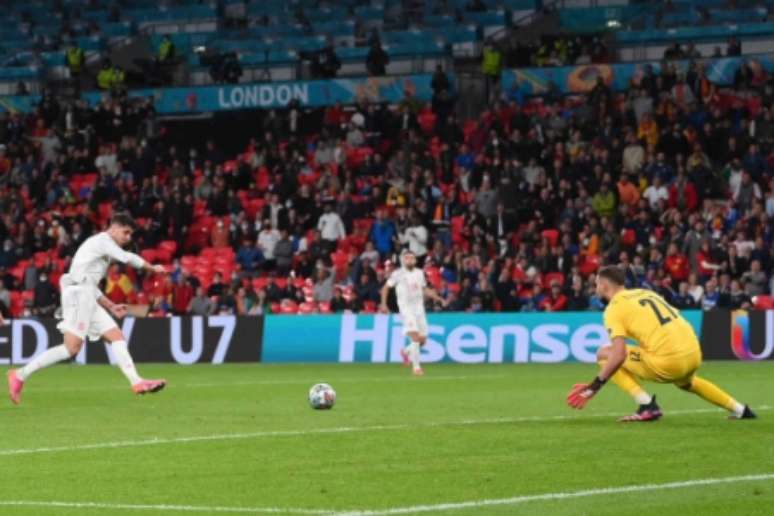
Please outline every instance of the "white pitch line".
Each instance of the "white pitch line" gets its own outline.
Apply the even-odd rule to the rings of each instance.
[[[614,487],[596,488],[577,491],[559,492],[517,496],[508,498],[422,505],[369,510],[335,510],[296,508],[219,506],[205,506],[162,504],[137,504],[115,503],[50,501],[20,501],[6,500],[0,501],[0,507],[29,507],[151,511],[162,512],[169,511],[215,513],[290,514],[345,516],[391,516],[389,515],[473,509],[495,506],[512,506],[530,502],[562,500],[597,496],[680,489],[725,484],[774,480],[774,472],[739,476],[698,479],[657,484],[643,484]]]
[[[258,507],[199,506],[167,504],[135,504],[113,503],[84,502],[48,501],[0,501],[0,507],[26,507],[59,508],[88,509],[149,511],[162,512],[166,511],[187,512],[222,513],[272,514],[333,515],[333,511],[312,509],[292,508]]]
[[[429,428],[534,422],[544,422],[620,416],[620,413],[600,413],[598,414],[543,416],[531,416],[507,418],[472,419],[466,420],[412,424],[377,425],[358,427],[338,427],[295,430],[281,430],[240,433],[216,434],[184,437],[154,438],[140,440],[107,442],[75,445],[0,450],[0,456],[14,456],[77,451],[124,448],[171,444],[182,444],[213,441],[240,440],[263,438],[329,434],[340,434],[379,431],[397,431],[421,428]],[[720,412],[720,409],[690,409],[670,411],[666,415],[679,415]],[[769,410],[773,407],[763,405],[755,409],[761,411]]]
[[[517,496],[508,498],[427,505],[422,505],[376,510],[369,510],[338,512],[336,516],[386,516],[393,515],[481,508],[495,506],[509,506],[538,501],[552,501],[596,496],[601,495],[611,495],[687,488],[732,483],[774,480],[774,473],[765,473],[752,475],[699,479],[658,484],[646,484],[615,487],[597,488],[578,491],[562,492]]]

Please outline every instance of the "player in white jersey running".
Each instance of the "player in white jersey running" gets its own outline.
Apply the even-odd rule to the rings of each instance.
[[[122,248],[130,242],[135,223],[128,214],[116,214],[112,218],[108,229],[89,238],[79,247],[72,260],[68,273],[63,275],[60,280],[63,319],[57,326],[64,336],[63,344],[53,347],[38,355],[22,368],[11,370],[7,374],[10,399],[15,404],[20,403],[22,390],[26,381],[36,371],[77,355],[83,346],[85,337],[93,339],[101,337],[110,343],[113,356],[122,372],[128,379],[135,393],[140,394],[159,392],[166,384],[166,380],[144,380],[138,374],[128,350],[127,343],[115,320],[109,315],[108,311],[118,318],[124,317],[128,311],[126,305],[112,303],[99,289],[98,284],[105,276],[111,260],[130,265],[136,268],[159,274],[166,272],[163,266],[149,264],[141,257]]]
[[[387,301],[389,289],[395,288],[398,307],[403,323],[404,328],[403,332],[409,339],[409,344],[401,350],[401,355],[406,366],[412,365],[413,375],[422,375],[423,371],[420,364],[420,347],[424,345],[427,339],[428,327],[424,304],[426,296],[446,306],[446,301],[427,285],[424,271],[416,267],[416,257],[411,251],[405,250],[401,254],[402,267],[391,274],[381,291],[381,303],[380,310],[385,313],[389,312]]]

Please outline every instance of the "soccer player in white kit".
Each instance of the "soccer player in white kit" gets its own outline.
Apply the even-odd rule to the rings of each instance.
[[[10,370],[7,375],[10,399],[15,404],[20,403],[22,390],[26,381],[34,372],[77,355],[81,349],[87,336],[92,339],[102,338],[110,343],[112,353],[120,369],[129,381],[135,394],[158,393],[166,384],[166,380],[146,380],[139,376],[129,353],[127,343],[115,320],[109,315],[108,311],[120,319],[127,314],[127,306],[111,302],[99,289],[98,284],[105,276],[111,260],[130,265],[136,268],[159,274],[166,272],[163,266],[149,264],[141,257],[122,248],[130,242],[135,223],[129,215],[120,213],[113,216],[108,229],[89,238],[79,247],[72,260],[68,273],[63,275],[60,280],[63,319],[57,326],[64,336],[63,344],[53,347],[38,355],[22,368]]]
[[[395,288],[397,301],[404,328],[403,332],[409,339],[409,344],[401,350],[401,355],[406,366],[411,365],[414,375],[421,376],[423,372],[420,363],[420,347],[424,345],[427,339],[428,327],[424,304],[426,296],[446,306],[446,301],[432,289],[427,286],[424,271],[416,267],[416,257],[411,251],[405,250],[401,254],[402,267],[391,274],[381,291],[381,303],[380,310],[388,314],[387,298],[390,288]]]

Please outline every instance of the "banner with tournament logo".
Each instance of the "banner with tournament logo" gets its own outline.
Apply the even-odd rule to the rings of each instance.
[[[425,102],[432,100],[432,74],[417,74],[401,76],[350,78],[324,80],[237,84],[233,85],[198,86],[129,90],[128,97],[152,99],[157,112],[161,114],[191,114],[209,112],[256,109],[271,109],[284,108],[293,100],[305,107],[322,107],[337,104],[353,104],[361,102],[382,103],[398,103],[409,98]],[[0,112],[32,112],[41,100],[39,95],[0,97]],[[82,98],[92,107],[103,101],[104,92],[92,91],[83,93]],[[454,84],[454,77],[450,75],[450,81]]]
[[[656,77],[660,74],[662,63],[658,61],[644,61],[642,62],[607,64],[590,64],[571,66],[513,69],[503,71],[501,85],[504,93],[519,92],[526,96],[547,94],[553,92],[564,94],[589,93],[596,84],[599,78],[614,91],[625,91],[633,84],[638,84],[649,66]],[[710,58],[698,60],[704,67],[708,80],[719,86],[729,86],[733,84],[735,74],[743,63],[749,66],[754,75],[774,72],[774,53],[739,57]],[[680,73],[685,74],[692,62],[688,60],[677,60],[669,62]]]
[[[750,361],[769,360],[774,359],[774,310],[752,311],[738,310],[734,311],[724,310],[713,310],[705,313],[702,328],[702,350],[705,359],[722,359]]]

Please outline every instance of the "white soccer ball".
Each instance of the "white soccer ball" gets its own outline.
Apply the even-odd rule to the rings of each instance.
[[[336,399],[336,393],[330,385],[325,383],[320,383],[315,385],[310,389],[308,397],[311,408],[319,410],[330,409],[334,406]]]

